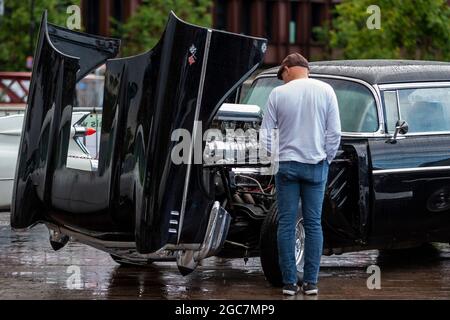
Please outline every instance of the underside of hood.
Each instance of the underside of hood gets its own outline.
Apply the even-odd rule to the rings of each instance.
[[[207,128],[223,101],[253,73],[262,61],[266,48],[266,40],[200,27],[183,22],[171,12],[165,31],[157,45],[151,50],[140,55],[116,59],[120,46],[119,40],[79,33],[47,23],[47,14],[43,13],[36,51],[28,104],[24,121],[13,195],[11,224],[13,228],[26,228],[39,221],[48,221],[82,232],[94,234],[133,231],[138,252],[152,253],[167,244],[198,243],[202,240],[213,201],[205,190],[201,164],[174,164],[171,160],[171,151],[176,143],[171,138],[173,130],[182,128],[190,131],[195,139],[200,129],[196,123],[201,120],[203,130]],[[66,163],[76,83],[95,68],[106,62],[104,100],[98,170],[89,172],[67,168]]]

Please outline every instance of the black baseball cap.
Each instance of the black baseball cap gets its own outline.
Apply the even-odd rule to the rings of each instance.
[[[282,80],[282,73],[285,67],[291,67],[298,66],[306,68],[309,70],[309,63],[307,59],[299,53],[293,53],[284,58],[283,60],[277,74],[278,79]]]

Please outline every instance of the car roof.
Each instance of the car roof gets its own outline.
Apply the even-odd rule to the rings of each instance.
[[[336,60],[332,61],[319,61],[310,63],[310,74],[322,74],[360,79],[371,84],[381,84],[411,82],[444,81],[450,81],[450,63],[446,62],[413,60]],[[275,75],[280,67],[275,67],[264,71],[259,75]]]

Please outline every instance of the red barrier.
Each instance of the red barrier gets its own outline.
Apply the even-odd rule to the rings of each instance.
[[[21,105],[25,106],[29,93],[28,89],[31,76],[31,72],[0,72],[0,107],[5,107],[13,105]]]

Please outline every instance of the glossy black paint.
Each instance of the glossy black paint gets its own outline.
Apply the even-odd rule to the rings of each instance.
[[[176,129],[185,129],[192,133],[195,120],[201,121],[204,129],[208,127],[214,115],[226,97],[238,87],[259,66],[265,51],[266,40],[197,27],[180,21],[174,14],[170,15],[164,34],[158,44],[150,51],[134,57],[115,59],[119,45],[118,40],[95,37],[70,31],[47,24],[46,13],[42,20],[20,152],[13,195],[11,223],[13,228],[26,228],[38,221],[47,221],[102,239],[135,241],[139,253],[155,252],[166,244],[189,243],[202,243],[213,200],[209,190],[211,182],[208,173],[201,164],[174,164],[171,160],[172,147],[179,141],[172,141],[172,132]],[[96,173],[66,168],[67,147],[76,82],[95,67],[106,61],[105,86],[99,164]],[[169,229],[175,227],[168,222],[175,219],[179,222],[177,233],[169,233]],[[171,215],[174,210],[180,215]],[[185,181],[188,185],[185,195]]]
[[[345,199],[350,205],[341,210],[339,201],[334,201],[332,206],[324,206],[324,215],[323,220],[327,248],[350,247],[351,243],[379,247],[388,247],[404,242],[412,242],[441,241],[448,242],[450,238],[450,207],[443,205],[450,197],[450,134],[437,135],[407,136],[394,144],[386,143],[387,138],[343,139],[342,148],[347,151],[343,157],[351,163],[351,170],[357,179],[347,176],[341,183],[353,185],[346,194],[335,182],[338,175],[336,168],[340,168],[339,157],[331,166],[329,180],[329,191],[332,195],[337,192],[345,194]],[[354,152],[349,152],[349,148],[354,148]],[[353,227],[344,228],[349,225]]]
[[[432,241],[450,242],[450,134],[431,136],[409,136],[393,144],[386,143],[387,138],[343,138],[340,152],[330,167],[327,190],[324,203],[322,220],[325,252],[332,253],[359,250],[366,248],[383,248]],[[397,168],[405,171],[396,172]]]
[[[342,138],[342,150],[330,168],[327,196],[325,201],[322,220],[325,237],[325,247],[333,252],[337,248],[341,248],[345,251],[350,251],[358,247],[383,248],[408,243],[418,243],[430,241],[450,242],[450,168],[450,134],[441,135],[407,136],[394,144],[386,143],[388,138]]]
[[[87,73],[87,68],[99,65],[107,59],[117,54],[119,44],[118,40],[97,37],[90,37],[48,24],[46,13],[43,14],[39,38],[36,51],[27,109],[24,122],[13,194],[11,222],[12,227],[19,228],[28,227],[49,213],[51,209],[53,200],[51,195],[54,182],[52,178],[56,169],[64,166],[66,160],[73,102],[75,91],[75,83]],[[62,55],[61,50],[67,50],[67,55]],[[54,199],[57,203],[59,199],[57,195]],[[59,177],[54,177],[57,183]]]
[[[368,144],[366,140],[348,140],[344,138],[337,156],[330,166],[329,176],[323,209],[322,225],[325,231],[325,247],[331,248],[336,247],[343,247],[363,244],[368,241],[369,233],[370,208],[371,204],[370,168],[368,148]]]
[[[448,188],[450,184],[450,134],[438,135],[408,136],[404,139],[398,140],[396,144],[385,143],[385,139],[374,139],[369,141],[373,170],[374,213],[373,220],[374,233],[378,234],[389,230],[392,234],[393,239],[399,240],[403,239],[431,237],[435,234],[439,234],[440,230],[450,229],[450,207],[435,208],[428,202],[436,200],[441,196],[445,197],[449,193]],[[378,170],[392,170],[401,168],[405,172],[383,172]],[[445,240],[450,240],[450,233]],[[441,189],[442,195],[438,194]]]

